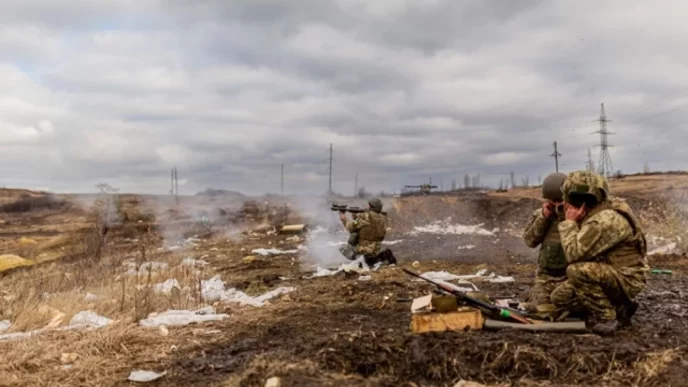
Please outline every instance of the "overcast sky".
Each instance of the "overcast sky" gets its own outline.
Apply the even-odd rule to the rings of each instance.
[[[684,148],[688,138],[683,122],[688,118],[688,28],[685,1],[614,1],[354,0],[3,0],[0,22],[0,185],[70,192],[93,192],[95,183],[106,182],[127,192],[166,193],[169,189],[169,168],[178,167],[181,193],[191,194],[207,187],[232,189],[251,194],[280,191],[280,164],[285,164],[285,193],[326,192],[328,145],[334,143],[333,188],[346,194],[353,193],[355,174],[359,172],[359,185],[375,192],[400,190],[404,184],[441,183],[448,189],[453,178],[462,183],[464,174],[481,174],[482,183],[497,185],[513,171],[534,181],[553,171],[552,142],[558,141],[563,171],[585,168],[588,147],[599,158],[597,119],[602,101],[608,114],[613,167],[628,172],[639,172],[647,162],[652,170],[688,169]]]

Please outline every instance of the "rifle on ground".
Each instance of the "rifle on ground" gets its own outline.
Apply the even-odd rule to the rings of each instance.
[[[345,204],[341,205],[336,204],[332,204],[331,209],[333,211],[338,211],[344,213],[348,212],[354,214],[362,213],[368,210],[366,210],[366,209],[354,206],[349,206]],[[384,211],[380,212],[384,215],[388,215],[386,211]]]
[[[521,315],[511,310],[501,308],[483,301],[475,299],[466,295],[465,293],[457,290],[424,277],[419,274],[404,268],[401,268],[404,272],[415,277],[419,278],[436,286],[441,290],[455,296],[459,300],[471,306],[480,308],[495,316],[516,321],[523,324],[531,324],[533,323]]]

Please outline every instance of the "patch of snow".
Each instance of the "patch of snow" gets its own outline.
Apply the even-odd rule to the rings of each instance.
[[[209,301],[218,301],[238,303],[242,305],[249,305],[257,307],[262,307],[266,301],[283,294],[297,290],[293,287],[279,287],[260,296],[256,297],[252,297],[234,288],[230,289],[225,289],[224,283],[221,279],[219,274],[206,281],[201,281],[201,293],[204,300]]]
[[[186,258],[185,258],[181,261],[181,265],[193,267],[200,266],[205,266],[209,263],[203,260],[198,260],[188,257]]]
[[[399,243],[403,242],[403,240],[394,240],[390,241],[382,241],[382,244],[385,245],[395,245]]]
[[[181,289],[180,285],[176,279],[169,279],[161,283],[155,284],[153,287],[155,293],[159,293],[166,294],[168,295],[172,293],[173,288]]]
[[[274,248],[268,249],[261,248],[252,250],[252,254],[257,254],[263,256],[273,255],[288,254],[292,254],[297,253],[299,252],[298,248],[297,250],[282,250]]]
[[[416,235],[419,233],[425,233],[447,235],[449,234],[454,235],[476,235],[493,236],[500,230],[496,228],[490,231],[482,227],[484,224],[471,225],[451,224],[447,221],[438,221],[425,226],[416,226],[410,235]]]
[[[87,293],[84,297],[84,301],[89,302],[93,302],[98,300],[99,298],[98,296],[91,293]]]
[[[162,377],[166,374],[166,371],[162,373],[158,373],[150,371],[139,370],[135,370],[130,373],[128,379],[129,381],[140,382],[148,382],[156,380]]]
[[[468,245],[464,246],[458,246],[458,249],[461,250],[468,250],[472,249],[476,247],[475,245]]]
[[[100,328],[104,327],[110,324],[111,320],[105,317],[99,315],[92,311],[89,310],[80,312],[74,315],[70,321],[68,327],[71,328],[81,328],[85,327]]]
[[[210,307],[203,308],[194,311],[184,310],[169,310],[158,314],[152,313],[145,319],[139,321],[139,325],[146,327],[173,326],[183,326],[195,323],[210,321],[218,321],[228,317],[228,314],[216,314],[214,308]]]
[[[0,331],[4,331],[8,329],[12,326],[12,323],[8,320],[2,320],[4,321],[0,321]]]
[[[146,262],[140,265],[138,271],[137,271],[136,267],[136,263],[129,261],[125,264],[130,268],[124,273],[129,276],[136,275],[146,275],[149,271],[153,271],[157,270],[166,269],[169,267],[169,264],[164,262]]]
[[[658,247],[648,252],[647,255],[669,254],[673,253],[676,249],[677,243],[671,243],[660,247]]]

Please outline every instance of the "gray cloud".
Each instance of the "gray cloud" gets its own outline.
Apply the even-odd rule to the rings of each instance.
[[[602,101],[609,114],[614,168],[638,172],[647,161],[652,169],[686,169],[679,145],[687,140],[683,124],[688,113],[688,78],[684,70],[688,55],[682,50],[688,31],[679,11],[687,6],[677,1],[661,6],[638,1],[608,1],[601,5],[590,1],[524,1],[498,5],[482,1],[425,0],[201,1],[177,0],[96,1],[74,0],[11,0],[0,19],[0,140],[2,184],[67,191],[88,191],[103,180],[125,191],[167,193],[169,168],[178,167],[184,194],[208,187],[235,189],[249,193],[278,192],[280,164],[285,164],[286,192],[323,192],[327,187],[327,149],[334,143],[334,189],[350,193],[357,172],[360,184],[373,191],[391,191],[432,179],[448,188],[453,178],[462,183],[464,174],[481,174],[482,182],[496,186],[513,171],[534,181],[553,170],[552,141],[558,141],[562,170],[582,169],[589,147],[597,160],[596,118]]]

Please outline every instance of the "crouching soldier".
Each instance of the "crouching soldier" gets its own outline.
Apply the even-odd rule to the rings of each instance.
[[[550,295],[556,287],[565,281],[567,261],[561,243],[558,226],[560,221],[564,220],[563,197],[561,186],[567,175],[558,172],[547,175],[542,185],[542,195],[545,200],[542,206],[533,213],[523,233],[523,240],[528,247],[533,248],[540,246],[535,282],[531,288],[529,297],[526,301],[528,311],[543,318],[548,318],[555,308],[550,299]]]
[[[611,334],[621,326],[629,325],[638,305],[633,299],[645,288],[649,269],[646,259],[646,240],[638,221],[625,201],[609,196],[608,183],[604,177],[588,171],[577,171],[568,175],[562,186],[565,204],[565,219],[559,225],[562,246],[569,264],[566,271],[567,279],[555,289],[551,296],[552,301],[562,313],[561,319],[570,313],[581,312],[587,317],[595,333],[603,335]]]
[[[385,239],[387,228],[387,217],[382,212],[383,205],[381,200],[376,197],[369,200],[368,204],[369,206],[366,211],[355,215],[352,220],[348,219],[345,213],[340,213],[340,219],[350,235],[349,242],[340,248],[341,253],[349,260],[354,260],[359,256],[363,256],[367,264],[371,266],[380,261],[386,261],[390,264],[396,263],[396,259],[388,248],[381,252],[381,242]]]

